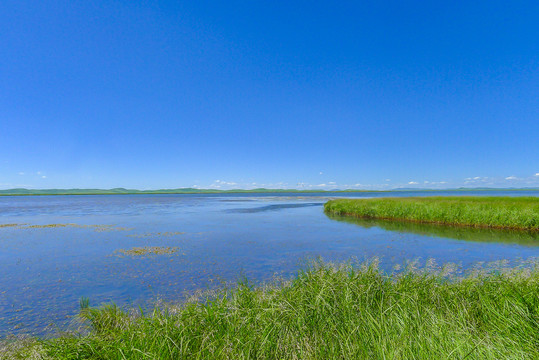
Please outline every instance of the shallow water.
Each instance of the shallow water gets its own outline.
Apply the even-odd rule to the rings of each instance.
[[[78,309],[78,302],[81,297],[89,297],[92,305],[112,301],[120,305],[148,305],[157,299],[180,301],[193,290],[209,288],[245,277],[255,282],[270,280],[274,276],[291,276],[310,258],[321,257],[326,260],[338,261],[356,258],[360,260],[378,257],[386,270],[412,259],[434,258],[438,263],[455,262],[466,268],[480,262],[489,262],[504,259],[515,262],[539,256],[539,235],[530,233],[443,227],[429,225],[359,220],[325,216],[322,205],[330,198],[339,197],[456,195],[460,193],[429,192],[425,193],[397,192],[393,193],[310,194],[140,195],[0,197],[0,336],[15,333],[50,334],[57,330],[65,330]],[[508,192],[465,192],[464,195],[488,195],[537,196],[537,192],[512,191]]]

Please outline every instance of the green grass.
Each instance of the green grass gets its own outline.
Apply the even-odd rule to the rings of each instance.
[[[4,345],[4,352],[9,358],[74,359],[458,359],[539,359],[539,268],[500,270],[493,272],[479,272],[458,278],[447,269],[437,270],[404,271],[388,276],[374,266],[357,266],[316,263],[292,280],[256,287],[241,282],[235,289],[214,293],[178,306],[168,306],[147,314],[136,311],[125,311],[113,305],[91,308],[86,300],[81,301],[81,317],[89,325],[89,332],[83,335],[66,335],[50,340],[27,340]]]
[[[516,229],[539,231],[539,197],[480,197],[454,196],[448,197],[382,198],[360,199],[347,199],[331,200],[325,204],[325,211],[330,214],[352,216],[362,218],[369,218],[410,221],[465,226]]]

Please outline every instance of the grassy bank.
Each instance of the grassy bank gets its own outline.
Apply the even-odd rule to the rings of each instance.
[[[81,317],[87,321],[90,331],[87,335],[67,335],[51,340],[30,340],[9,345],[3,349],[12,358],[26,358],[31,354],[36,358],[49,359],[465,359],[539,359],[539,269],[477,274],[449,281],[446,273],[438,271],[404,271],[397,275],[386,276],[374,266],[353,267],[318,264],[297,275],[294,280],[258,288],[241,283],[236,289],[222,292],[179,306],[147,314],[123,311],[114,306],[91,308],[82,302]]]
[[[478,197],[456,196],[454,197],[431,197],[397,198],[349,199],[331,200],[325,204],[325,211],[330,214],[352,216],[362,218],[371,218],[445,224],[452,225],[516,229],[539,231],[539,197]]]

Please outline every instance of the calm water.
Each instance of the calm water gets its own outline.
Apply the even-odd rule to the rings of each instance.
[[[320,256],[327,260],[369,259],[379,257],[384,268],[389,269],[408,260],[435,258],[438,263],[455,262],[467,268],[478,262],[488,262],[504,259],[515,262],[539,256],[539,234],[453,228],[423,225],[346,219],[325,216],[322,205],[329,199],[343,194],[295,194],[163,195],[0,197],[0,224],[19,224],[0,228],[0,336],[12,333],[47,334],[66,327],[77,312],[79,298],[89,297],[92,305],[112,301],[120,305],[150,304],[156,300],[179,301],[194,290],[209,288],[244,277],[254,281],[270,280],[274,276],[291,276],[308,259]],[[177,251],[173,254],[141,256],[124,255],[121,251],[146,246],[170,247]],[[440,192],[432,193],[397,192],[389,194],[372,193],[348,194],[347,197],[448,195],[457,194]],[[537,192],[466,192],[465,195],[488,195],[537,196]],[[52,224],[61,224],[65,226],[45,227]]]

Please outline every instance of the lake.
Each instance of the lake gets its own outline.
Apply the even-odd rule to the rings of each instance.
[[[275,277],[290,277],[310,259],[322,258],[329,261],[366,260],[379,258],[381,267],[387,271],[410,260],[425,261],[432,257],[439,264],[450,262],[456,263],[466,270],[480,263],[506,260],[513,264],[519,264],[539,256],[539,235],[535,233],[479,229],[472,229],[331,217],[324,215],[323,204],[330,198],[351,197],[450,195],[537,196],[538,191],[519,191],[411,192],[381,193],[302,193],[151,195],[33,196],[0,196],[0,337],[10,334],[48,335],[67,328],[78,309],[80,297],[89,297],[91,306],[112,301],[121,306],[136,305],[149,306],[159,300],[167,302],[181,301],[196,290],[217,287],[245,278],[254,283],[268,281]],[[165,254],[132,255],[130,251],[148,248],[166,248]]]

